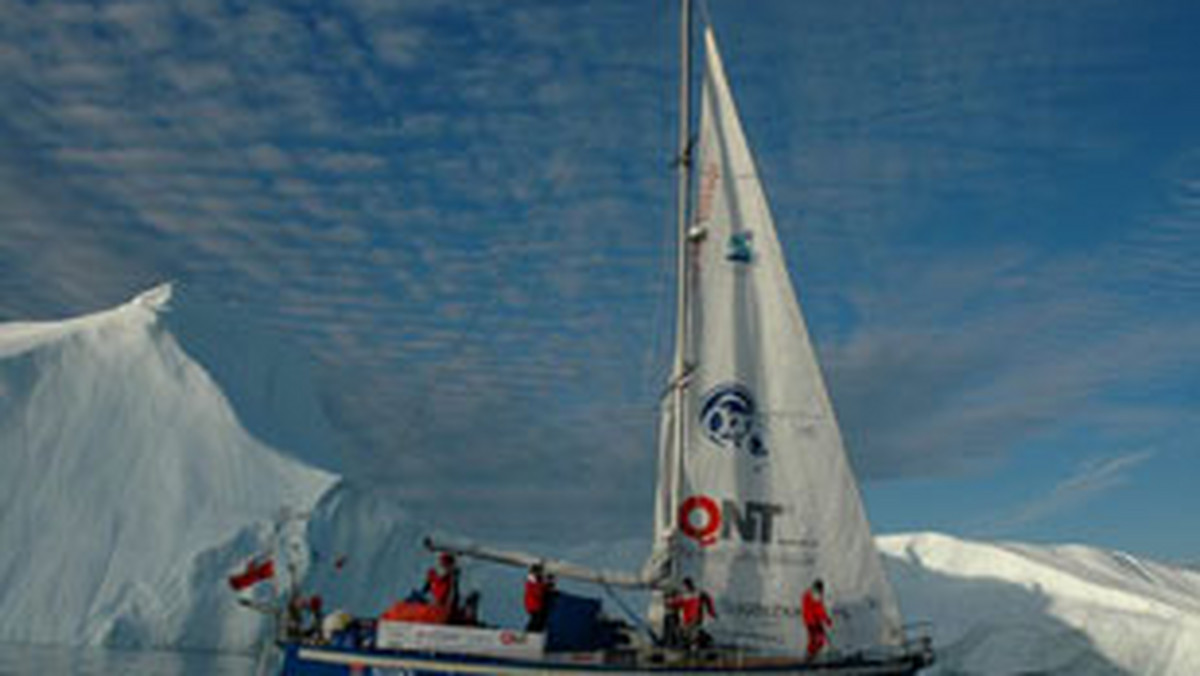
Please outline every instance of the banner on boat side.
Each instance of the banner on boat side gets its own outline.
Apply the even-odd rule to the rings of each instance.
[[[376,644],[378,648],[409,650],[434,650],[466,654],[533,659],[543,655],[545,644],[545,634],[509,630],[501,630],[395,621],[379,621],[377,628]]]

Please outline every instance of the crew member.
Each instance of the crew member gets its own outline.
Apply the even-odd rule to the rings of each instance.
[[[526,578],[524,593],[524,603],[525,609],[529,616],[526,631],[533,632],[541,632],[545,630],[554,591],[554,583],[552,578],[546,573],[542,564],[536,563],[530,567]]]
[[[452,614],[458,603],[458,584],[459,572],[453,555],[447,552],[442,552],[439,556],[437,568],[431,567],[427,572],[424,590],[431,594],[433,604],[446,612],[448,616]]]
[[[824,585],[822,579],[817,579],[804,594],[802,600],[802,618],[806,628],[808,637],[807,654],[809,660],[814,659],[817,655],[828,643],[827,632],[832,623],[824,603]]]
[[[682,582],[682,590],[667,600],[667,609],[678,615],[678,630],[680,642],[686,649],[703,648],[711,644],[711,638],[703,629],[705,618],[717,618],[711,597],[706,592],[697,591],[691,577],[685,577]]]

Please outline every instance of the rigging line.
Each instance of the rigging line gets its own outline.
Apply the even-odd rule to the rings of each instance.
[[[709,9],[707,0],[699,0],[698,3],[699,12],[702,25],[706,27],[712,25],[711,16]]]
[[[691,166],[695,156],[694,151],[699,139],[697,133],[692,133],[689,137],[686,145],[670,164],[671,170],[685,169]]]
[[[660,392],[659,397],[660,401],[666,398],[679,388],[686,387],[697,367],[697,364],[693,362],[684,362],[685,370],[677,377],[669,379],[668,383]]]
[[[659,643],[661,639],[644,619],[630,608],[608,583],[601,583],[601,586],[611,599],[631,621],[649,636],[655,643]]]
[[[654,295],[650,328],[650,338],[642,352],[643,380],[639,384],[649,392],[658,392],[662,382],[673,379],[671,360],[673,353],[673,337],[666,328],[672,324],[667,319],[674,310],[675,295],[674,286],[677,264],[673,255],[655,256],[659,263],[656,269],[653,286],[657,291]],[[656,252],[674,252],[677,226],[677,214],[667,209],[657,234]],[[669,159],[664,162],[672,173],[677,172],[682,160],[678,147],[671,149]],[[677,103],[672,95],[664,90],[659,102],[665,112]],[[664,404],[661,396],[654,404],[653,411],[660,413]],[[689,147],[693,146],[697,139],[693,136],[689,143]],[[663,391],[665,396],[671,389],[669,384]],[[664,114],[664,119],[672,116]]]

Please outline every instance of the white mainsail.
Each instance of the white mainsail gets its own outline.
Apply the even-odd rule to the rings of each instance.
[[[706,56],[691,223],[688,285],[692,285],[686,360],[690,367],[683,397],[684,443],[675,451],[673,407],[664,407],[660,462],[656,556],[669,555],[678,579],[688,575],[716,600],[718,617],[707,627],[718,643],[743,645],[779,653],[802,653],[806,634],[799,612],[802,594],[818,577],[824,581],[838,649],[846,651],[900,643],[900,615],[877,553],[818,364],[787,271],[769,209],[731,95],[711,28],[705,30]]]

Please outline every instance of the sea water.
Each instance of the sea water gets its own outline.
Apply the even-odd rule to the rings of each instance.
[[[51,674],[60,675],[98,676],[115,674],[181,676],[253,676],[257,670],[254,656],[199,652],[146,651],[9,644],[0,644],[0,676],[17,676]]]

